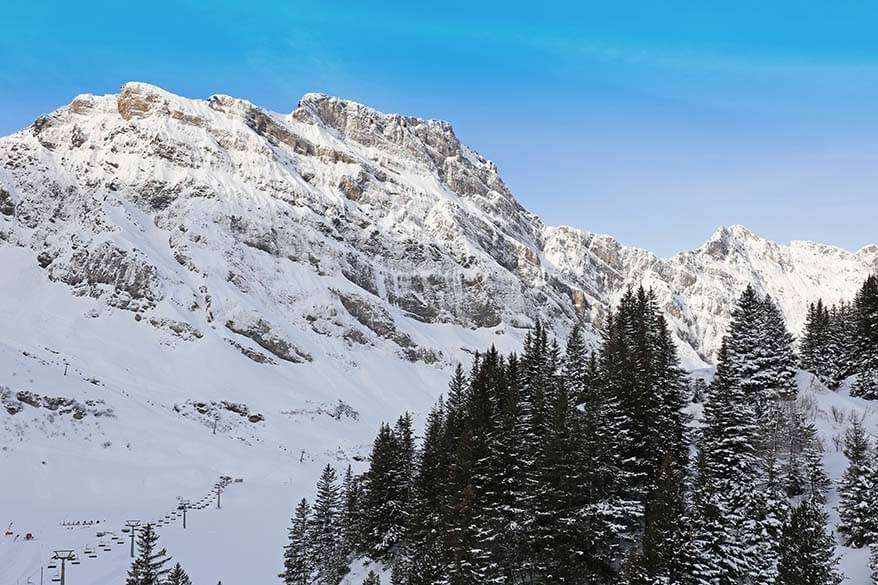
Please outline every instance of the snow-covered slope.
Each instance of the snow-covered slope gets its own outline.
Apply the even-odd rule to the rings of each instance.
[[[129,83],[115,96],[83,96],[0,142],[0,464],[0,527],[38,535],[30,544],[0,540],[0,583],[34,574],[49,548],[95,540],[90,531],[57,526],[64,520],[150,518],[168,511],[177,496],[194,497],[208,489],[222,473],[246,479],[229,488],[227,509],[205,516],[202,533],[165,528],[168,547],[190,565],[195,582],[272,583],[293,498],[310,490],[319,468],[328,461],[353,462],[365,455],[379,421],[409,409],[421,416],[444,387],[452,364],[493,343],[503,352],[519,349],[522,337],[537,318],[553,323],[561,337],[579,320],[592,330],[628,286],[653,286],[677,333],[685,364],[700,368],[714,356],[734,299],[748,282],[777,298],[793,329],[801,328],[807,300],[850,298],[869,271],[878,270],[878,246],[854,253],[815,243],[773,244],[740,227],[722,228],[700,249],[663,259],[603,236],[567,227],[548,227],[516,202],[492,164],[458,141],[450,124],[381,113],[350,101],[308,93],[290,115],[273,113],[227,95],[192,101],[143,83]],[[83,582],[118,583],[125,554],[98,568]],[[253,561],[235,564],[234,552]]]

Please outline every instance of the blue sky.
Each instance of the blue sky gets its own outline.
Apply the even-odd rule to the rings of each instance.
[[[227,92],[284,113],[293,109],[303,92],[320,91],[360,101],[382,110],[450,120],[462,140],[497,163],[503,176],[522,203],[552,224],[562,223],[605,233],[665,255],[700,245],[718,225],[740,223],[774,240],[815,239],[854,249],[878,239],[878,37],[878,6],[870,2],[752,1],[720,2],[628,1],[571,3],[228,1],[84,2],[33,0],[5,6],[0,28],[0,134],[9,134],[81,93],[111,93],[127,80],[147,81],[192,98]]]

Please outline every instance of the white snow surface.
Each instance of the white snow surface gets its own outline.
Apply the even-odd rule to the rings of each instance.
[[[748,283],[776,298],[794,332],[801,331],[807,301],[850,299],[868,273],[878,269],[878,246],[851,252],[809,241],[775,245],[738,226],[719,229],[702,248],[664,259],[601,235],[544,224],[515,201],[492,163],[458,141],[450,124],[377,112],[361,104],[310,93],[286,116],[225,95],[192,101],[144,83],[128,83],[115,95],[83,96],[0,142],[0,386],[15,404],[19,392],[77,400],[84,418],[25,404],[15,415],[0,407],[0,530],[11,522],[13,537],[0,537],[0,583],[37,582],[52,550],[97,544],[96,530],[117,530],[126,519],[155,520],[175,509],[177,497],[200,499],[223,474],[244,479],[224,492],[222,509],[194,510],[185,531],[176,523],[160,528],[163,543],[197,583],[242,585],[276,582],[286,530],[295,501],[311,494],[320,468],[328,462],[361,470],[377,425],[410,409],[421,424],[428,408],[444,389],[452,366],[493,343],[503,352],[519,350],[522,337],[538,318],[549,321],[562,338],[576,322],[584,322],[590,340],[605,313],[631,285],[653,286],[678,338],[681,356],[690,370],[710,365],[736,298]],[[846,424],[833,422],[831,408],[868,413],[870,433],[878,430],[871,404],[820,388],[803,375],[804,394],[813,394],[829,472],[838,479],[844,460],[831,442]],[[68,584],[122,584],[128,561],[126,544],[69,568]],[[265,419],[253,421],[223,407],[218,420],[200,413],[193,403],[239,403]],[[854,583],[866,583],[864,552],[844,550],[844,566]],[[60,523],[101,519],[100,525],[70,529]],[[357,565],[349,580],[354,585],[369,571]],[[36,540],[13,539],[30,531]]]

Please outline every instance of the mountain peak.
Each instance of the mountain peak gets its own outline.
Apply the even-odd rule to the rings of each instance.
[[[739,240],[755,240],[762,239],[746,227],[740,224],[734,224],[729,226],[721,226],[715,230],[707,242],[732,239]]]
[[[142,82],[128,82],[121,87],[117,98],[118,110],[123,119],[127,121],[133,118],[145,118],[158,111],[168,111],[171,104],[182,106],[187,102],[192,101],[169,92],[157,86]]]
[[[721,226],[714,232],[702,248],[711,256],[716,259],[721,259],[726,258],[735,247],[748,242],[764,241],[744,226],[739,224],[735,224],[730,226]]]
[[[423,140],[435,142],[439,141],[460,144],[451,124],[441,120],[426,119],[394,113],[385,113],[355,101],[332,96],[322,93],[306,93],[300,101],[297,108],[292,112],[291,117],[301,122],[325,126],[361,142],[367,134],[381,133],[388,140],[399,143],[413,134]]]

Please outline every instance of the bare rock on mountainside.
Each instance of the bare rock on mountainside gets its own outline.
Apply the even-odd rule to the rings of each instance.
[[[878,246],[868,246],[855,253],[811,242],[771,243],[738,226],[719,229],[702,248],[663,259],[605,236],[566,227],[548,227],[516,201],[492,163],[460,142],[449,123],[383,113],[348,100],[308,93],[290,114],[279,114],[226,95],[203,100],[186,99],[145,83],[128,83],[115,95],[83,95],[0,143],[0,245],[27,247],[52,279],[117,308],[145,314],[142,321],[199,344],[213,336],[270,367],[276,360],[248,345],[250,341],[280,360],[296,363],[333,358],[346,348],[390,349],[399,357],[443,365],[459,348],[447,328],[484,329],[520,333],[540,319],[553,324],[562,336],[577,322],[593,333],[628,286],[654,287],[688,364],[697,365],[714,358],[734,299],[748,282],[777,300],[794,332],[803,327],[806,303],[821,295],[828,303],[850,297],[868,273],[878,269]],[[317,306],[338,306],[338,314],[317,323],[307,318]],[[439,340],[426,349],[416,333],[432,327]],[[264,319],[242,322],[240,315],[265,315]],[[250,339],[233,341],[223,329]]]

